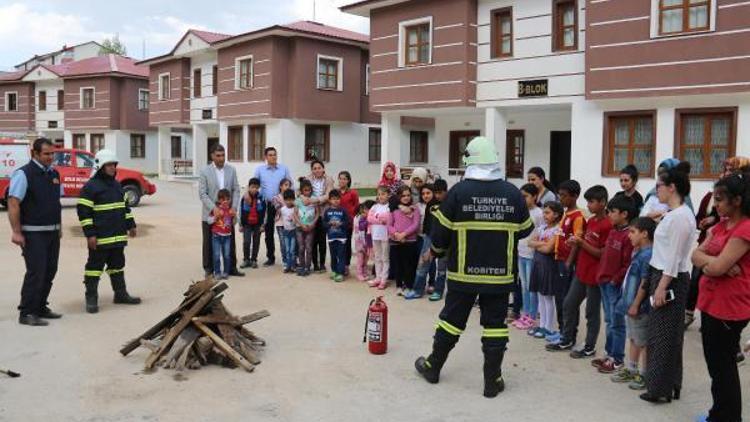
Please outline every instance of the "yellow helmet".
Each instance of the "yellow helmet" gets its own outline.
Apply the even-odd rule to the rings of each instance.
[[[498,163],[498,156],[495,144],[488,139],[480,136],[475,138],[469,142],[464,152],[463,162],[465,166],[481,164],[494,164]]]

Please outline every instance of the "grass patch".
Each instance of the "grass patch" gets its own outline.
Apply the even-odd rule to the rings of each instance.
[[[377,190],[377,188],[373,187],[372,188],[368,187],[364,187],[366,188],[356,188],[357,192],[360,197],[372,197],[376,196]]]

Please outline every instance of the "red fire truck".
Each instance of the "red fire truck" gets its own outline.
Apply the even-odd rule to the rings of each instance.
[[[82,188],[93,174],[95,163],[94,156],[90,152],[76,149],[58,148],[55,152],[53,166],[60,174],[64,193],[64,197],[74,198],[79,196]],[[28,141],[0,138],[0,205],[7,208],[7,198],[11,174],[30,160],[30,146]],[[134,207],[138,205],[143,195],[153,195],[156,191],[156,186],[147,180],[140,171],[118,167],[116,179],[122,184],[128,205]]]

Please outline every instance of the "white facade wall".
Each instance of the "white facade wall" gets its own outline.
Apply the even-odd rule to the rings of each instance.
[[[58,128],[55,130],[61,132],[64,128],[64,111],[58,109],[57,98],[58,90],[64,90],[63,79],[54,79],[52,80],[40,80],[35,83],[35,108],[36,112],[35,117],[35,126],[39,131],[47,133],[48,121],[57,121]],[[39,103],[40,91],[46,91],[46,111],[39,111]]]
[[[217,110],[217,97],[213,90],[213,66],[217,64],[217,52],[211,50],[206,53],[195,56],[191,58],[190,82],[190,119],[191,123],[206,122],[216,122]],[[193,76],[196,69],[201,69],[201,97],[196,98],[193,91],[194,87]],[[204,109],[212,109],[212,119],[203,119],[202,114]]]
[[[339,171],[346,170],[351,171],[354,187],[362,186],[371,187],[376,185],[380,175],[380,162],[369,162],[368,151],[369,129],[373,125],[345,122],[325,122],[288,119],[269,119],[242,122],[220,123],[220,143],[227,148],[228,126],[266,125],[266,147],[272,146],[277,149],[281,162],[289,167],[296,186],[297,178],[310,174],[310,166],[304,159],[305,124],[323,124],[330,125],[330,161],[325,163],[327,172],[335,179]],[[256,168],[265,163],[261,161],[249,161],[247,152],[248,140],[248,133],[246,129],[243,133],[243,161],[230,162],[237,170],[240,185],[244,187],[253,175]]]
[[[78,131],[77,129],[76,133],[83,133],[86,138],[86,146],[90,147],[92,133],[97,134],[104,134],[105,144],[105,148],[115,152],[119,160],[120,166],[150,174],[154,174],[158,173],[158,136],[156,131],[147,131],[143,132],[137,131],[112,130],[98,131]],[[134,133],[137,134],[144,134],[146,137],[146,143],[145,158],[131,158],[130,153],[130,135]],[[72,148],[72,131],[66,130],[63,136],[65,148]]]

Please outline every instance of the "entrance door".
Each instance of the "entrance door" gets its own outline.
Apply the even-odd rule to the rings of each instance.
[[[558,186],[562,182],[570,179],[571,155],[571,131],[550,131],[551,138],[550,147],[550,165],[549,180],[554,186]]]
[[[462,158],[467,145],[472,139],[480,135],[480,131],[451,131],[450,134],[449,157],[449,175],[463,175],[464,164]]]
[[[207,138],[207,164],[209,164],[212,162],[211,157],[211,151],[213,150],[214,146],[219,144],[219,138]]]

